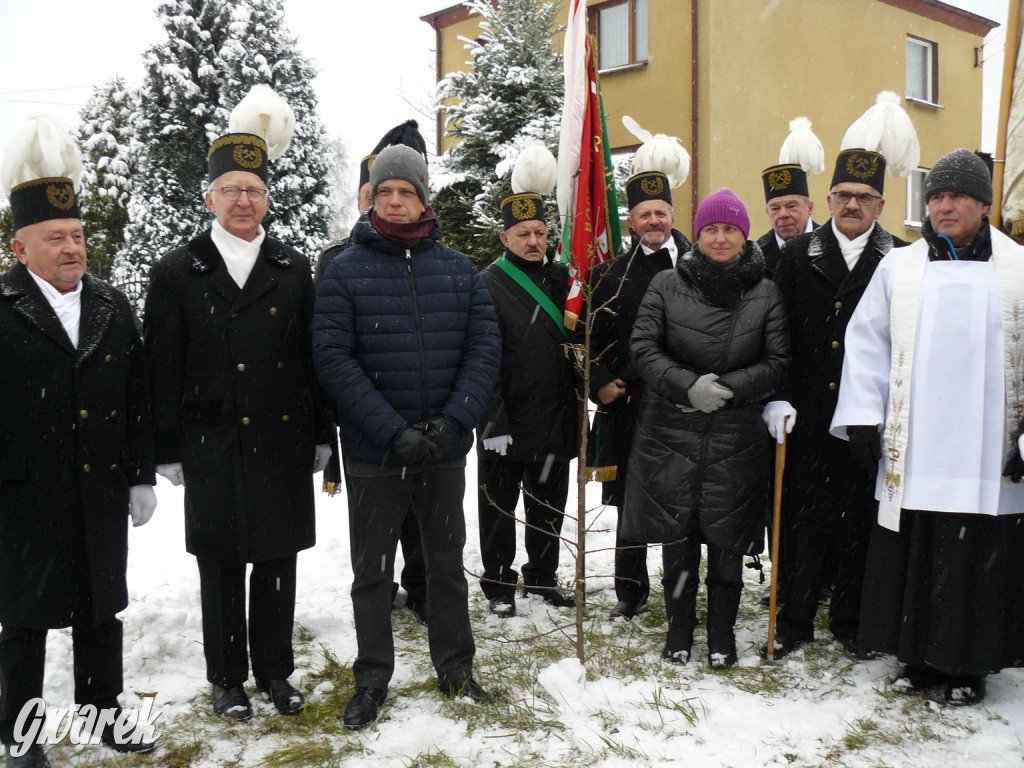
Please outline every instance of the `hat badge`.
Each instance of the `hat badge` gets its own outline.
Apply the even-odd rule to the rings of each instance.
[[[529,197],[521,197],[512,201],[511,211],[514,218],[518,221],[526,221],[535,217],[537,213],[537,209],[535,204]]]
[[[849,174],[855,178],[863,180],[871,178],[877,174],[877,157],[856,153],[849,157],[846,164],[846,168]]]
[[[257,169],[262,165],[263,158],[261,150],[255,146],[239,144],[233,149],[233,159],[236,164],[244,168]]]
[[[48,202],[54,207],[60,210],[69,210],[74,204],[74,195],[71,185],[67,183],[54,183],[47,185],[46,194]]]
[[[792,173],[787,169],[782,169],[771,172],[768,176],[768,182],[770,187],[774,192],[788,188],[792,182]]]
[[[664,181],[658,176],[653,176],[642,179],[640,183],[641,189],[646,195],[653,196],[661,195],[664,190]]]

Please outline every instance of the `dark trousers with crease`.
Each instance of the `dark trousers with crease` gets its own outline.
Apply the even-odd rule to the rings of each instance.
[[[691,649],[695,624],[695,613],[701,555],[701,542],[697,536],[691,536],[679,542],[663,545],[664,593],[668,626],[668,646],[670,651]],[[742,566],[743,555],[709,544],[707,572],[707,634],[710,653],[735,651],[733,635],[742,589]]]
[[[524,541],[528,562],[522,569],[524,586],[556,587],[556,572],[561,548],[559,539],[568,492],[569,462],[557,461],[550,464],[501,461],[492,461],[481,456],[478,461],[478,498],[480,546],[484,571],[480,587],[489,600],[501,596],[513,596],[518,577],[513,565],[516,553],[516,525],[515,512],[522,484],[526,529]]]
[[[292,641],[296,588],[296,555],[253,564],[249,580],[248,622],[246,612],[246,563],[226,561],[197,556],[200,577],[204,644],[208,680],[216,685],[227,687],[243,684],[248,678],[250,653],[254,677],[260,681],[288,678],[294,670]]]
[[[463,502],[465,491],[465,467],[406,468],[402,475],[356,476],[346,467],[349,508],[350,551],[353,569],[352,599],[358,648],[353,668],[356,686],[386,689],[394,671],[394,644],[391,625],[391,595],[396,547],[404,521],[412,514],[417,520],[425,559],[427,601],[429,609],[428,636],[431,658],[440,682],[460,687],[471,674],[475,648],[468,611],[468,586],[463,567],[463,552],[466,536]]]
[[[101,708],[118,707],[117,696],[123,691],[122,662],[123,629],[121,620],[112,617],[95,624],[72,626],[73,671],[76,705],[91,704]],[[14,727],[20,712],[27,702],[43,696],[46,639],[48,630],[5,625],[0,632],[0,741],[8,745],[15,743]]]

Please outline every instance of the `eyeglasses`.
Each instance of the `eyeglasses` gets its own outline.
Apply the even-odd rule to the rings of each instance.
[[[881,196],[864,192],[855,194],[847,191],[835,191],[830,194],[836,202],[842,205],[847,205],[851,199],[855,199],[860,207],[865,207],[869,205],[874,201],[883,199]]]
[[[227,201],[237,201],[244,192],[246,194],[250,202],[257,203],[265,199],[268,193],[267,189],[254,188],[244,189],[236,187],[223,187],[219,188],[212,188],[208,191],[215,192],[220,192]]]

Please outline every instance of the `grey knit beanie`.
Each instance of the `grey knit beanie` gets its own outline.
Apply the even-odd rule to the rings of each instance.
[[[933,195],[948,191],[961,193],[969,195],[985,205],[991,205],[993,200],[993,189],[991,175],[984,161],[976,154],[966,149],[959,148],[937,160],[926,176],[924,184],[925,198],[930,199]]]
[[[424,205],[429,205],[428,172],[426,163],[422,154],[405,145],[393,145],[382,150],[375,158],[370,169],[371,198],[375,198],[379,185],[388,179],[400,179],[411,183],[416,189],[420,198]]]

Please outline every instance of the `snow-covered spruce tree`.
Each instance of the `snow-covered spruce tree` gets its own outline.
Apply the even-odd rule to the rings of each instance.
[[[327,242],[331,213],[328,178],[331,165],[327,137],[317,113],[317,99],[312,85],[316,72],[311,63],[298,50],[298,44],[285,22],[284,0],[239,0],[231,24],[231,34],[220,52],[225,65],[224,80],[215,129],[208,137],[211,141],[226,131],[231,109],[258,83],[268,84],[289,104],[295,115],[295,134],[288,149],[282,157],[270,163],[269,187],[272,200],[264,225],[273,236],[294,247],[312,259]]]
[[[17,259],[10,247],[11,240],[13,239],[13,224],[10,206],[7,201],[0,201],[0,274],[5,272],[16,263]]]
[[[460,141],[437,160],[433,181],[437,190],[434,201],[447,244],[467,254],[481,268],[503,253],[498,237],[501,228],[500,201],[511,192],[508,178],[517,155],[525,144],[538,140],[557,153],[560,118],[564,95],[561,54],[552,47],[558,3],[533,0],[470,0],[466,5],[481,18],[481,34],[476,40],[462,39],[472,58],[472,71],[452,73],[438,84],[439,109],[445,114],[445,134]],[[556,242],[558,229],[551,220],[551,241]],[[555,210],[552,196],[550,210]]]
[[[331,241],[341,241],[348,235],[358,218],[356,183],[358,179],[358,167],[351,164],[347,148],[340,137],[335,137],[327,144],[328,152],[331,163],[328,177],[331,200],[332,217],[328,229],[328,234]]]
[[[168,37],[143,54],[147,73],[140,91],[132,155],[136,160],[125,245],[118,257],[114,279],[141,308],[151,264],[209,226],[210,216],[203,202],[207,171],[206,154],[211,141],[226,131],[230,111],[255,83],[266,83],[288,101],[296,115],[296,134],[285,156],[271,164],[271,208],[264,224],[275,236],[311,255],[325,242],[329,216],[323,130],[315,113],[316,103],[312,88],[313,68],[300,53],[284,22],[282,0],[167,0],[156,10]]]
[[[114,259],[123,248],[128,217],[127,208],[131,190],[132,168],[130,149],[133,130],[132,121],[137,107],[136,93],[127,88],[123,78],[116,77],[95,89],[80,115],[78,143],[83,158],[83,173],[80,199],[83,227],[86,233],[90,273],[109,281]]]

